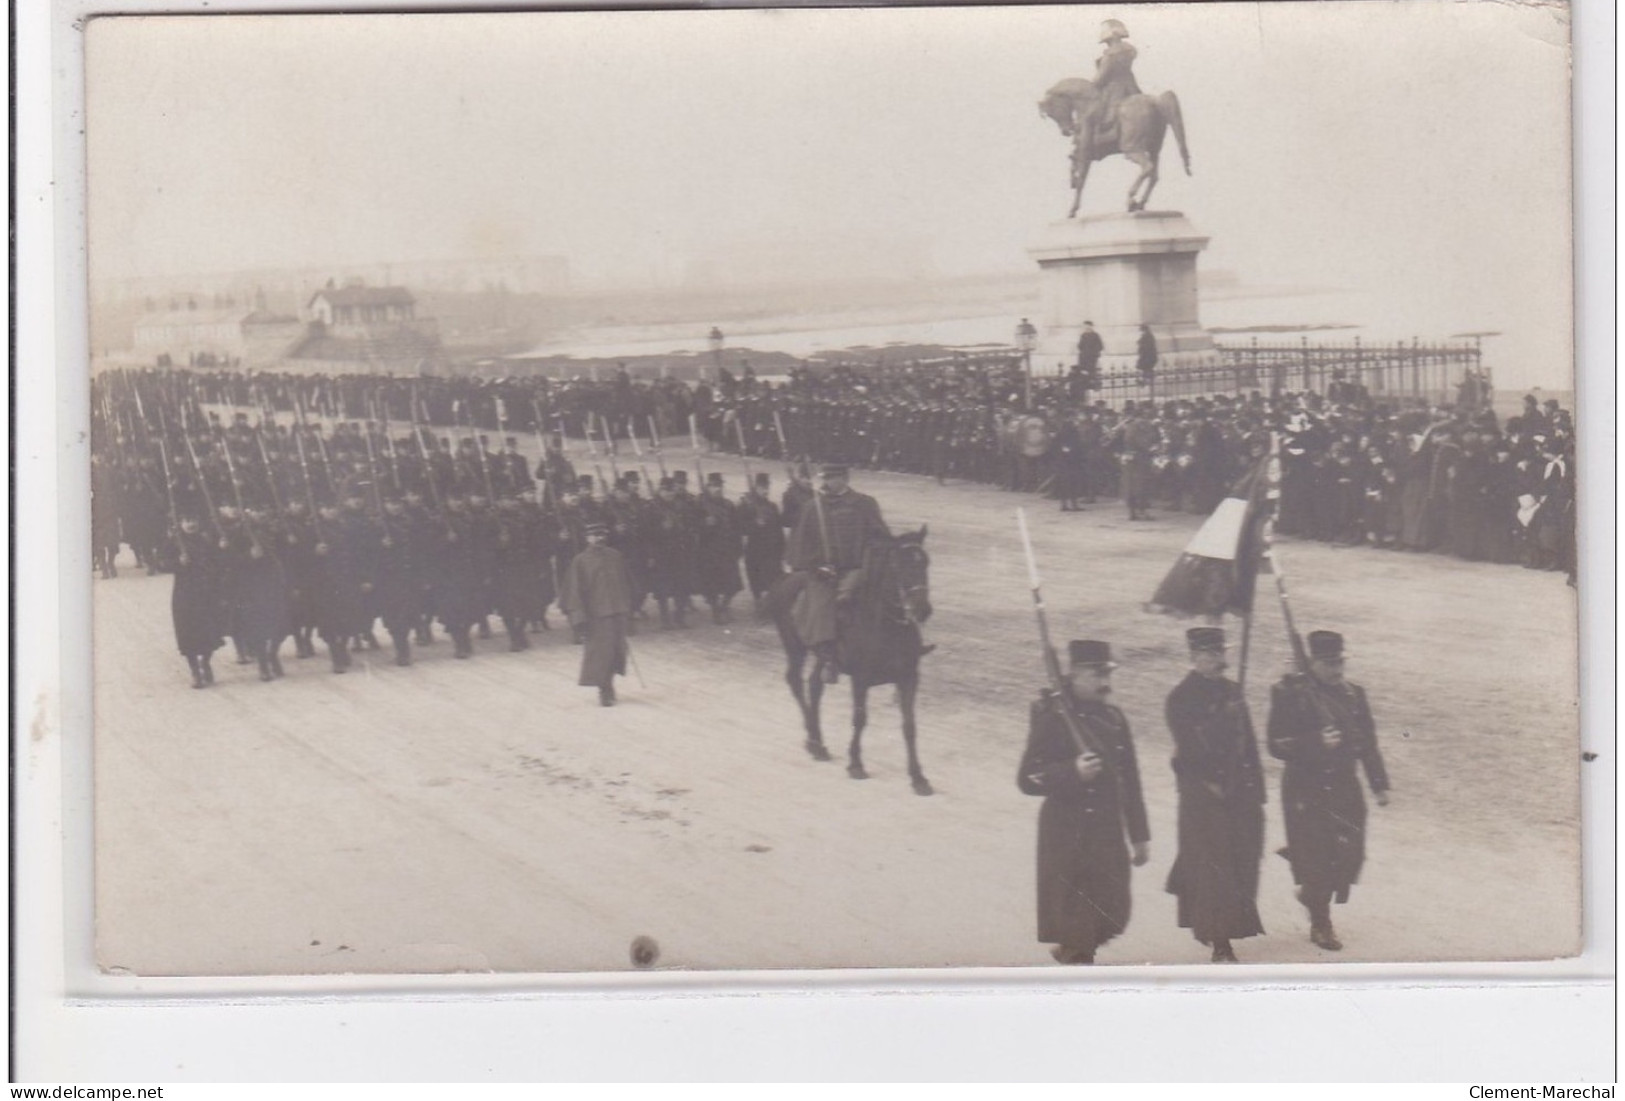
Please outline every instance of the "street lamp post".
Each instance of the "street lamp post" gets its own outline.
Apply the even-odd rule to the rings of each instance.
[[[1024,366],[1024,407],[1030,412],[1033,406],[1032,395],[1033,374],[1032,369],[1032,354],[1036,347],[1038,331],[1025,316],[1017,327],[1015,334],[1016,345],[1023,352]]]
[[[712,354],[716,377],[720,379],[722,363],[722,352],[725,341],[725,337],[719,327],[713,326],[707,338]]]

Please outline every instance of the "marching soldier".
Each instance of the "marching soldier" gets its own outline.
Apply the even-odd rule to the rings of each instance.
[[[792,480],[785,490],[781,500],[782,526],[789,532],[793,532],[798,524],[803,507],[810,503],[815,491],[811,483],[811,472],[805,463],[800,463],[791,468]]]
[[[1263,933],[1256,902],[1263,848],[1265,792],[1254,730],[1240,686],[1225,677],[1225,631],[1214,626],[1187,630],[1192,670],[1167,698],[1166,718],[1175,746],[1173,765],[1178,791],[1178,852],[1167,882],[1167,890],[1178,897],[1178,926],[1189,929],[1200,943],[1211,946],[1213,962],[1237,962],[1231,941]]]
[[[214,684],[211,656],[223,643],[223,614],[221,584],[221,550],[214,539],[202,532],[198,517],[183,514],[169,550],[168,560],[174,572],[171,609],[177,647],[188,663],[194,689],[200,689]]]
[[[707,476],[705,488],[697,503],[699,521],[696,554],[699,593],[710,608],[714,624],[725,624],[731,622],[731,602],[741,589],[740,560],[743,548],[736,507],[724,494],[724,479],[720,473],[713,472]]]
[[[687,628],[687,616],[695,566],[695,536],[689,513],[678,498],[675,481],[669,477],[660,479],[655,500],[650,503],[645,515],[645,542],[648,548],[650,571],[650,588],[658,606],[661,629]]]
[[[586,527],[588,546],[572,560],[562,583],[560,603],[574,630],[576,642],[585,646],[578,685],[598,688],[600,705],[606,707],[615,705],[614,676],[625,674],[628,655],[627,637],[631,608],[631,585],[621,554],[607,545],[608,526],[595,522]]]
[[[756,609],[760,613],[762,599],[784,574],[783,560],[786,541],[780,510],[770,495],[770,474],[760,472],[755,475],[750,492],[739,501],[738,514],[744,542],[743,546],[746,577]]]
[[[418,542],[413,538],[412,521],[405,502],[398,493],[391,491],[384,496],[384,513],[374,530],[375,541],[371,549],[373,560],[373,596],[380,616],[394,646],[396,666],[410,666],[412,633],[420,624],[423,613],[421,605],[423,565],[414,555]]]
[[[1390,786],[1364,689],[1344,679],[1344,639],[1334,631],[1313,631],[1308,636],[1308,673],[1288,675],[1272,689],[1267,738],[1271,755],[1286,762],[1281,789],[1287,840],[1285,854],[1291,865],[1298,899],[1309,912],[1311,942],[1333,952],[1342,948],[1330,918],[1331,902],[1345,903],[1364,863],[1367,810],[1356,773],[1362,766],[1378,806],[1387,806]]]
[[[1054,945],[1051,955],[1062,964],[1093,964],[1097,949],[1125,930],[1131,913],[1131,864],[1142,867],[1149,858],[1149,830],[1129,723],[1121,711],[1108,701],[1113,663],[1108,642],[1076,639],[1068,645],[1069,671],[1061,695],[1048,690],[1031,706],[1028,741],[1017,776],[1020,791],[1045,799],[1039,814],[1037,874],[1037,941]],[[1089,739],[1083,746],[1074,740],[1064,707]]]

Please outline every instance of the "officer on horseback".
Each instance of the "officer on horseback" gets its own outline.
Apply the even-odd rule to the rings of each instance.
[[[821,467],[822,489],[801,510],[790,540],[786,558],[792,571],[803,576],[800,595],[793,607],[793,623],[802,641],[817,654],[825,683],[834,683],[841,673],[836,658],[837,616],[861,586],[866,556],[874,545],[891,542],[893,536],[883,519],[877,499],[850,488],[847,465],[831,463]]]

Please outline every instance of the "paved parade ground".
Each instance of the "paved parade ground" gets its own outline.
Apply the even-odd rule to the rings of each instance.
[[[774,628],[751,622],[747,599],[729,628],[697,615],[686,632],[642,628],[632,641],[639,674],[620,681],[621,706],[607,710],[575,683],[579,656],[558,614],[530,652],[510,653],[500,635],[460,662],[444,634],[401,669],[382,651],[361,653],[347,676],[283,649],[288,678],[268,685],[220,650],[216,688],[193,692],[170,630],[170,578],[130,568],[95,585],[97,932],[101,966],[151,974],[628,970],[633,938],[654,938],[661,968],[1055,965],[1034,936],[1034,847],[1038,802],[1015,788],[1029,702],[1043,681],[1014,508],[1027,506],[1055,636],[1109,639],[1116,651],[1115,698],[1133,724],[1153,836],[1150,864],[1134,871],[1134,913],[1126,934],[1101,950],[1100,963],[1203,963],[1209,953],[1175,925],[1174,899],[1163,888],[1175,851],[1175,793],[1162,702],[1187,669],[1182,623],[1141,610],[1199,521],[1159,511],[1154,522],[1131,524],[1115,500],[1076,514],[988,487],[855,470],[854,487],[877,497],[894,533],[928,523],[933,605],[919,706],[921,762],[937,794],[912,794],[890,688],[873,692],[864,752],[871,780],[851,781],[842,764],[852,708],[845,680],[826,695],[825,732],[836,763],[808,757]],[[1350,680],[1366,685],[1394,790],[1391,806],[1371,809],[1368,862],[1349,904],[1333,911],[1346,950],[1334,955],[1313,947],[1283,859],[1278,762],[1265,758],[1270,797],[1260,908],[1268,935],[1236,943],[1243,962],[1545,959],[1578,951],[1580,899],[1575,597],[1562,575],[1438,556],[1282,541],[1300,629],[1333,628],[1348,636]],[[1271,583],[1262,581],[1247,692],[1262,732],[1270,685],[1289,659]],[[739,460],[716,455],[705,469],[726,471],[734,498],[745,488]]]

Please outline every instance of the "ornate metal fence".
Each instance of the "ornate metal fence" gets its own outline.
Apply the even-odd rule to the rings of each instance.
[[[1455,402],[1463,382],[1473,376],[1484,389],[1491,385],[1478,341],[1366,343],[1356,337],[1349,343],[1312,345],[1306,337],[1297,342],[1260,343],[1256,338],[1244,343],[1219,343],[1219,363],[1202,366],[1164,368],[1154,371],[1149,384],[1133,369],[1104,375],[1102,396],[1113,405],[1128,400],[1157,400],[1260,391],[1267,394],[1309,390],[1323,393],[1339,372],[1345,381],[1364,384],[1373,396],[1410,399],[1430,403]]]

